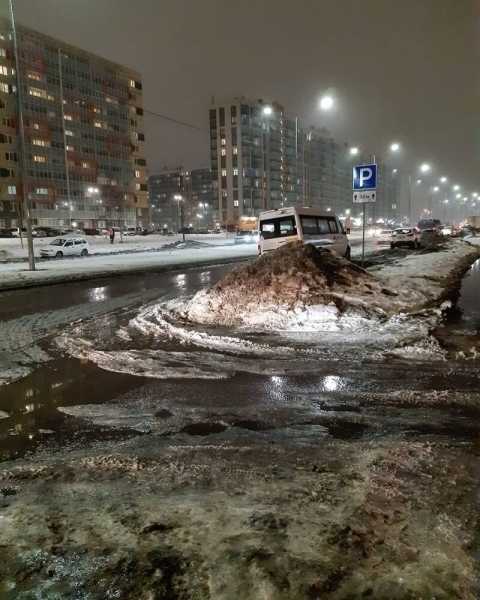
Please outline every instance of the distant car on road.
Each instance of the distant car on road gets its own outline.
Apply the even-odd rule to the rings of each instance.
[[[47,246],[41,248],[40,253],[41,257],[50,258],[61,258],[65,256],[87,256],[89,252],[89,246],[87,240],[84,238],[72,237],[56,238]]]
[[[9,229],[0,229],[0,238],[12,238],[14,237],[11,230]]]
[[[234,241],[235,244],[246,244],[250,243],[252,244],[256,242],[257,241],[257,237],[256,232],[252,231],[238,231],[235,236]]]
[[[423,231],[429,231],[440,232],[441,228],[442,228],[441,221],[437,219],[421,219],[417,225],[418,230]]]
[[[421,244],[421,240],[422,232],[418,228],[412,227],[403,227],[395,229],[392,233],[390,245],[392,249],[401,246],[410,246],[414,248],[419,248]]]
[[[16,227],[11,229],[12,237],[20,237],[20,228]],[[27,237],[27,229],[28,228],[25,227],[21,228],[21,235],[23,237]],[[33,227],[32,230],[32,237],[36,237],[37,233]]]
[[[375,241],[377,245],[382,246],[386,246],[390,245],[393,231],[391,230],[393,229],[382,229],[378,234]]]

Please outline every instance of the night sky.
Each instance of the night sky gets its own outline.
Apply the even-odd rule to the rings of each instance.
[[[404,161],[431,161],[437,176],[444,173],[470,190],[480,188],[480,102],[479,69],[480,3],[473,0],[16,0],[17,21],[26,25],[136,69],[143,73],[145,108],[191,123],[201,130],[176,126],[157,118],[146,117],[147,156],[151,173],[163,166],[185,165],[190,168],[208,165],[208,109],[211,99],[243,94],[254,98],[277,99],[309,125],[326,125],[339,138],[380,154],[394,138],[404,144]],[[332,88],[339,100],[336,112],[327,118],[316,109],[319,95]]]

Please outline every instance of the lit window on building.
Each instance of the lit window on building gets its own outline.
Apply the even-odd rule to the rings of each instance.
[[[46,163],[47,161],[47,160],[46,156],[40,155],[34,155],[33,157],[33,161],[39,163]]]
[[[6,57],[6,49],[4,48],[0,48],[0,56],[2,57]]]
[[[0,92],[2,92],[8,94],[10,93],[10,89],[8,84],[2,82],[1,84],[0,82]]]
[[[232,153],[235,155],[239,154],[238,153],[238,148],[237,146],[233,146]]]
[[[222,136],[221,141],[221,145],[224,146],[226,145],[226,138],[223,138]]]
[[[227,171],[226,169],[222,169],[222,172],[221,170],[222,177],[226,177],[227,175]]]
[[[66,145],[66,150],[70,152],[73,152],[75,149],[73,145]]]
[[[226,150],[227,149],[223,148],[221,150],[221,156],[226,156]]]
[[[65,130],[65,135],[67,136],[72,137],[74,136],[74,132],[71,130]]]
[[[89,166],[88,162],[84,161],[82,163],[82,168],[86,168],[85,169],[89,168]]]
[[[238,176],[239,172],[238,168],[234,168],[233,170],[233,174],[234,176]]]
[[[8,67],[7,67],[4,65],[0,65],[0,74],[3,75],[7,76],[9,74],[8,71]]]
[[[10,185],[12,186],[8,186],[8,194],[11,195],[16,195],[16,186],[14,185]]]
[[[73,119],[72,115],[66,114],[64,115],[64,119],[68,121],[72,121]]]
[[[140,178],[141,176],[141,171],[139,170],[135,170],[135,176],[136,178]]]
[[[32,145],[34,145],[44,147],[48,147],[50,146],[50,142],[46,140],[38,138],[34,138],[33,140],[32,138]]]
[[[239,205],[239,201],[238,200],[234,200],[233,202],[233,206],[236,207],[240,206]]]
[[[38,88],[33,87],[29,87],[29,95],[40,98],[47,99],[48,94],[47,94],[46,90]]]
[[[48,189],[49,188],[39,187],[35,189],[35,193],[38,195],[48,195]]]

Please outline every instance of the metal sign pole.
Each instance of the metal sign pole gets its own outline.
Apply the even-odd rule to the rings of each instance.
[[[363,203],[363,222],[362,243],[362,267],[364,266],[365,248],[365,237],[366,217],[366,203]]]

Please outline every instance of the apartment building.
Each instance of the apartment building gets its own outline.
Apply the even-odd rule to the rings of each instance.
[[[215,214],[217,221],[228,228],[236,228],[242,219],[252,219],[262,210],[303,203],[304,186],[302,158],[303,152],[303,137],[299,128],[298,119],[290,117],[279,103],[268,104],[261,100],[254,101],[242,97],[216,104],[210,110],[210,144],[212,175],[216,183]]]
[[[17,25],[19,71],[17,75],[10,21],[0,18],[0,227],[14,227],[22,222],[24,199],[30,204],[33,224],[38,226],[91,228],[135,226],[147,226],[150,220],[145,152],[141,77],[137,72],[43,34]],[[25,128],[25,152],[23,168],[20,153],[18,98],[18,81],[21,87],[22,110]]]
[[[283,106],[276,102],[268,103],[262,100],[254,101],[241,97],[214,104],[210,109],[210,149],[212,172],[215,185],[214,190],[215,219],[223,226],[231,229],[242,228],[243,223],[254,225],[256,216],[263,210],[297,205],[315,207],[341,214],[354,210],[352,203],[352,167],[359,157],[351,157],[347,143],[337,142],[327,130],[313,127],[307,129],[297,118],[288,114]],[[380,171],[378,196],[380,200],[374,213],[389,218],[396,212],[398,189],[386,165]]]
[[[149,177],[149,188],[152,222],[155,229],[159,230],[178,231],[183,227],[196,231],[215,228],[216,224],[214,220],[214,201],[212,173],[210,169],[194,169],[190,171],[180,167],[172,169],[166,169]]]

